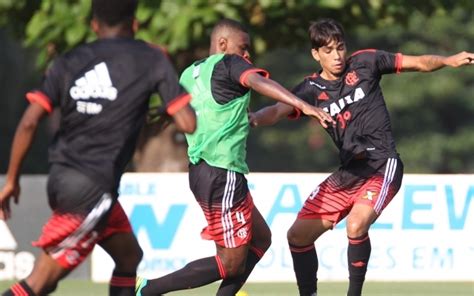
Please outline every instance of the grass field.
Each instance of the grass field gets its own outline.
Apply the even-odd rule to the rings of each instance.
[[[474,296],[474,281],[470,282],[367,282],[364,287],[364,296]],[[103,284],[95,284],[88,281],[74,280],[66,280],[61,282],[57,291],[50,295],[59,296],[84,296],[107,295],[107,285]],[[250,283],[245,286],[243,290],[247,292],[248,296],[288,296],[297,295],[296,285],[292,283]],[[345,295],[347,283],[335,282],[322,282],[319,286],[318,295],[325,296],[341,296]],[[218,285],[214,284],[202,288],[186,291],[175,292],[167,294],[173,296],[207,296],[214,295]],[[0,292],[8,288],[11,282],[0,281]]]

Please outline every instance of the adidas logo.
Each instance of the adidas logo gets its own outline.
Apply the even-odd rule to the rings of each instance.
[[[329,99],[329,97],[327,93],[325,92],[323,92],[319,94],[318,99],[321,100],[325,101]]]
[[[17,246],[17,243],[10,230],[5,222],[0,220],[0,238],[1,236],[0,243],[0,250],[7,251],[12,251],[16,250]]]
[[[107,99],[112,101],[117,98],[117,90],[112,84],[108,69],[104,61],[98,64],[91,70],[85,73],[83,77],[80,78],[75,81],[75,86],[71,87],[70,92],[69,91],[71,97],[76,100],[81,99],[85,100],[90,99],[102,98]]]

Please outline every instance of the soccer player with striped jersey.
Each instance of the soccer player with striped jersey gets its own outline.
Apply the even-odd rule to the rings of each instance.
[[[189,179],[190,187],[207,220],[207,226],[202,233],[202,238],[215,241],[217,255],[190,262],[181,269],[157,279],[149,280],[139,278],[137,282],[137,295],[158,295],[173,291],[194,288],[223,279],[216,295],[235,295],[244,283],[257,263],[271,244],[271,235],[270,230],[264,219],[254,204],[244,175],[249,172],[246,162],[246,142],[249,130],[248,111],[251,89],[276,100],[293,106],[307,115],[315,117],[325,126],[333,120],[321,109],[313,106],[299,99],[277,83],[269,79],[267,71],[255,67],[249,61],[250,38],[246,29],[239,23],[233,20],[223,19],[216,24],[211,35],[210,56],[194,63],[183,72],[180,81],[193,97],[191,104],[196,109],[197,119],[197,128],[195,133],[186,135],[188,143],[188,155],[190,160]]]
[[[11,216],[10,201],[18,202],[20,190],[19,180],[21,164],[33,142],[35,132],[40,121],[56,107],[61,113],[60,125],[49,151],[50,170],[47,189],[49,205],[54,212],[43,228],[41,236],[34,244],[42,249],[30,275],[1,294],[6,296],[45,295],[52,293],[60,280],[66,276],[88,256],[97,243],[114,259],[115,265],[109,287],[109,294],[116,296],[134,295],[136,269],[142,257],[142,251],[132,231],[129,221],[117,199],[120,178],[135,149],[137,139],[141,128],[145,122],[151,94],[156,92],[160,94],[168,116],[172,116],[180,130],[190,133],[194,131],[196,122],[195,114],[189,104],[190,96],[179,84],[177,75],[166,54],[157,48],[133,37],[138,24],[134,18],[138,0],[92,0],[92,16],[91,27],[98,37],[96,41],[82,45],[57,58],[47,72],[40,88],[25,95],[30,102],[19,124],[13,141],[6,182],[0,194],[0,218],[7,219]]]
[[[402,181],[403,165],[396,150],[389,117],[380,85],[381,75],[409,71],[431,72],[447,66],[456,67],[474,64],[474,54],[463,52],[448,57],[431,55],[412,56],[372,49],[359,50],[346,59],[346,45],[342,26],[334,20],[326,19],[310,24],[309,31],[313,58],[320,64],[322,71],[306,78],[293,89],[293,93],[307,102],[323,109],[337,122],[337,126],[330,126],[325,128],[338,148],[341,166],[315,189],[307,199],[287,235],[299,292],[303,296],[317,295],[317,281],[318,259],[314,243],[326,231],[333,228],[338,222],[347,217],[349,286],[347,296],[361,295],[371,251],[371,245],[368,231],[370,227],[399,190]],[[286,117],[298,117],[300,113],[296,108],[278,103],[251,114],[251,124],[255,126],[271,125]]]

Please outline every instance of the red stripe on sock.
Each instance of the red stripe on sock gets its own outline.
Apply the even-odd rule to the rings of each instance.
[[[367,263],[362,261],[359,261],[355,262],[351,262],[351,265],[355,267],[364,267],[366,264]]]
[[[300,253],[306,252],[315,248],[314,243],[313,245],[305,246],[302,247],[290,246],[290,250],[291,252]]]
[[[110,281],[110,285],[112,286],[123,287],[134,287],[136,278],[134,277],[121,277],[113,276]]]
[[[353,239],[352,239],[348,237],[348,239],[350,244],[354,244],[355,245],[360,244],[369,239],[368,233],[365,237],[361,237]]]
[[[11,287],[11,289],[14,295],[17,296],[28,296],[28,294],[24,289],[19,283],[17,283]]]
[[[219,256],[215,255],[217,256],[215,256],[219,271],[219,273],[222,279],[225,279],[226,277],[226,273],[223,265],[221,260]]]

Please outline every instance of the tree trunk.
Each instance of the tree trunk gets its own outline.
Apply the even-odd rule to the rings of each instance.
[[[133,172],[186,172],[188,169],[187,146],[184,135],[176,129],[175,124],[171,124],[164,128],[157,125],[148,125],[143,128],[133,159]]]

